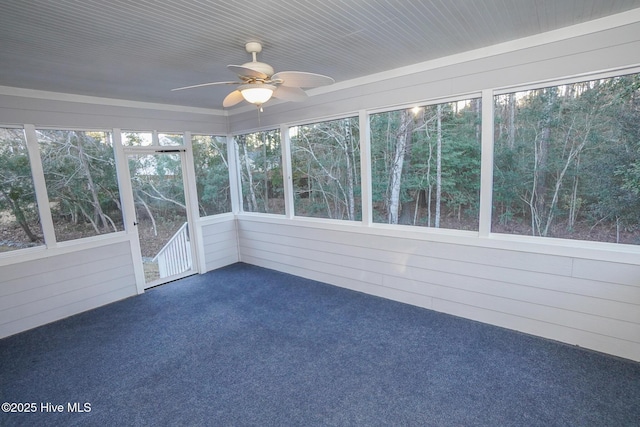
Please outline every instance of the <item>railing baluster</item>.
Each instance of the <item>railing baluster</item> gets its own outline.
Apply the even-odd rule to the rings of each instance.
[[[163,247],[153,259],[154,262],[158,261],[160,276],[162,278],[172,276],[183,272],[191,268],[191,253],[189,244],[188,229],[188,223],[185,223]]]

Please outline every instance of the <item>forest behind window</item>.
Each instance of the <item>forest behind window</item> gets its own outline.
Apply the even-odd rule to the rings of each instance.
[[[44,244],[41,225],[39,218],[29,156],[23,129],[0,128],[0,253]]]
[[[466,230],[478,230],[479,193],[480,187],[481,115],[481,99],[471,99],[459,101],[374,114],[370,115],[373,221],[379,223],[398,224]]]
[[[121,133],[122,137],[122,144],[125,146],[151,146],[153,143],[153,136],[152,132],[143,132],[129,131],[125,131]]]
[[[162,146],[179,146],[184,144],[184,138],[182,133],[158,133],[158,144]]]
[[[279,130],[261,132],[239,135],[235,137],[241,180],[243,207],[244,211],[281,214],[285,214],[284,193],[284,184],[282,170],[282,159]]]
[[[621,243],[640,244],[640,74],[634,74],[499,95],[495,97],[495,129],[492,232]]]
[[[123,221],[114,154],[110,133],[98,131],[48,130],[37,130],[38,140],[55,233],[57,241],[65,241],[123,230]]]
[[[493,175],[491,232],[496,233],[537,236],[640,245],[640,74],[634,74],[494,95],[494,129],[493,154]],[[481,99],[477,98],[369,114],[373,222],[463,230],[479,231],[481,132]],[[56,240],[65,241],[123,230],[122,213],[111,134],[104,131],[35,129],[35,141],[26,141],[24,129],[0,128],[0,252],[44,244],[43,232],[35,195],[42,187],[33,183],[32,172],[39,170],[40,159],[45,177],[38,176],[36,183],[45,182],[48,199]],[[357,221],[362,218],[359,118],[352,117],[290,127],[294,215]],[[285,214],[281,143],[279,130],[243,134],[235,137],[243,211]],[[213,215],[232,211],[226,138],[207,135],[193,135],[192,144],[200,216]],[[124,147],[147,147],[153,145],[170,146],[184,145],[183,134],[126,131],[121,134]],[[157,198],[185,203],[171,195],[184,192],[159,182],[142,189]],[[178,167],[179,159],[166,156],[156,166],[170,171]],[[145,177],[149,165],[133,168]],[[30,158],[28,147],[39,151],[40,157]],[[136,208],[146,210],[137,197]]]
[[[204,135],[192,135],[192,142],[199,210],[200,216],[214,215],[231,211],[231,201],[226,138],[218,136]]]
[[[358,117],[341,119],[289,128],[290,133],[295,214],[301,216],[328,218],[346,220],[361,220],[360,158]]]

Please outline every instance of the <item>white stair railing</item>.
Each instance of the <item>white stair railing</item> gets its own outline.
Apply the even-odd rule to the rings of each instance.
[[[192,264],[191,249],[188,230],[188,223],[185,223],[164,246],[152,260],[154,262],[158,261],[159,272],[160,278],[163,278],[175,275],[191,269]]]

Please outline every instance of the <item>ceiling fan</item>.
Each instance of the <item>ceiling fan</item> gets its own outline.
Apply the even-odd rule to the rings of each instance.
[[[250,42],[245,45],[246,51],[252,55],[252,61],[239,65],[228,65],[228,69],[237,74],[240,81],[232,81],[212,82],[176,88],[173,91],[216,85],[226,84],[239,85],[237,89],[226,96],[223,102],[223,107],[231,107],[244,100],[260,107],[272,97],[288,101],[302,101],[308,97],[303,88],[312,88],[327,85],[334,83],[334,78],[318,74],[298,71],[286,71],[275,73],[273,68],[265,63],[257,61],[256,54],[262,51],[262,45],[257,42]]]

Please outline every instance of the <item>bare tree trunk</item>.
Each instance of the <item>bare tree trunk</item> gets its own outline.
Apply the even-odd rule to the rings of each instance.
[[[515,123],[515,94],[511,92],[508,96],[508,121],[507,140],[507,144],[509,149],[513,149],[515,145],[515,130],[516,132]]]
[[[313,160],[320,168],[328,179],[334,182],[337,187],[336,191],[333,195],[333,199],[335,204],[335,208],[333,212],[338,213],[338,199],[348,208],[355,205],[355,202],[350,203],[349,198],[349,192],[345,189],[340,180],[341,176],[337,176],[330,171],[316,155],[311,145],[308,141],[305,148],[301,145],[296,149],[306,152],[311,156]],[[343,151],[347,150],[344,145],[345,141],[343,139],[344,135],[338,135],[334,132],[324,132],[336,141]],[[332,218],[340,216],[333,213],[329,216]],[[353,192],[351,193],[352,201],[354,200]],[[320,180],[316,180],[317,183],[320,183]],[[350,184],[353,184],[352,179]],[[353,176],[353,171],[351,171],[351,172]],[[325,200],[327,200],[325,194]]]
[[[359,142],[358,138],[354,138],[351,129],[352,124],[349,120],[349,132],[350,136],[349,145],[349,153],[351,157],[351,164],[354,165],[353,172],[354,186],[357,187],[361,184],[360,181],[360,175],[356,169],[355,165],[358,165],[359,158],[359,154],[358,150],[359,146]]]
[[[29,226],[23,211],[18,202],[17,199],[12,199],[4,190],[0,188],[0,191],[10,206],[12,212],[16,218],[16,220],[27,236],[31,242],[37,242],[38,240],[37,236],[30,230]]]
[[[408,139],[411,137],[411,126],[412,119],[410,110],[400,112],[400,126],[397,133],[393,160],[392,161],[390,175],[390,193],[388,205],[388,224],[398,224],[400,205],[400,195],[402,175],[404,161],[407,150]]]
[[[174,204],[182,208],[186,209],[185,204],[173,199],[167,197],[153,185],[153,184],[150,180],[146,182],[156,194],[155,195],[147,191],[139,189],[139,191],[151,198],[156,200],[160,200]]]
[[[418,216],[419,209],[420,197],[421,190],[419,188],[417,191],[417,196],[416,196],[414,212],[413,223],[412,225],[416,225],[417,220]]]
[[[348,220],[355,220],[355,207],[354,186],[355,188],[354,179],[355,173],[352,158],[352,134],[349,120],[344,120],[344,139],[342,147],[345,156],[346,166],[347,182],[348,214]]]
[[[138,200],[140,203],[145,209],[152,223],[153,230],[154,234],[154,236],[157,236],[157,228],[156,224],[155,219],[149,207],[142,197],[138,196]]]
[[[542,120],[542,129],[540,137],[537,142],[537,150],[536,161],[534,167],[534,181],[535,183],[533,195],[532,193],[534,209],[532,213],[536,215],[532,222],[538,228],[533,230],[534,235],[538,234],[543,236],[547,235],[541,230],[542,218],[547,209],[546,199],[547,185],[548,152],[550,144],[552,112],[556,97],[557,88],[548,88],[548,96],[546,105],[543,111]]]
[[[434,227],[438,229],[440,225],[441,207],[442,179],[442,169],[441,165],[442,157],[442,131],[441,127],[442,123],[442,104],[437,104],[437,133],[436,156],[436,207]]]
[[[538,174],[537,170],[538,164],[539,151],[537,142],[534,142],[534,167],[532,185],[531,191],[530,195],[529,200],[525,200],[523,196],[522,200],[529,206],[531,217],[531,231],[533,236],[537,235],[536,234],[536,230],[540,228],[535,226],[539,220],[535,205]]]
[[[325,191],[321,181],[319,180],[318,179],[317,183],[319,191],[323,198],[326,207],[327,213],[328,218],[335,218],[335,214],[332,210],[332,205],[331,203],[327,197],[327,192]],[[318,191],[314,191],[315,194]],[[335,206],[338,203],[334,203]],[[337,207],[334,208],[337,209]]]
[[[579,208],[578,197],[579,168],[580,162],[580,154],[576,158],[576,173],[574,179],[569,211],[569,223],[568,225],[570,229],[573,229],[575,225]]]
[[[432,192],[433,188],[431,180],[431,165],[433,157],[433,147],[430,140],[429,143],[429,153],[427,161],[427,169],[426,173],[427,181],[427,186],[428,192],[426,196],[427,206],[427,226],[431,228],[432,220],[432,213],[431,209],[432,201]]]
[[[563,168],[556,180],[554,191],[547,218],[546,224],[542,235],[547,236],[551,224],[554,216],[554,210],[558,200],[559,194],[563,179],[570,165],[573,161],[581,152],[588,140],[589,132],[589,128],[587,128],[585,135],[578,147],[572,147],[567,158]]]
[[[78,157],[83,171],[86,177],[88,188],[92,198],[92,202],[94,209],[95,221],[91,221],[97,234],[100,234],[100,230],[108,227],[108,223],[103,212],[99,201],[98,192],[94,183],[84,149],[84,145],[83,136],[79,135],[74,132],[68,132],[67,141],[71,146],[71,141],[70,141],[72,134],[76,136],[77,143],[76,147],[78,151]],[[98,221],[100,226],[97,225]]]
[[[78,208],[86,219],[90,222],[93,227],[96,234],[100,234],[100,231],[96,223],[91,217],[82,207],[82,205],[78,204]]]
[[[432,218],[431,209],[432,201],[431,203],[432,191],[432,187],[430,184],[428,188],[427,201],[427,226],[431,228],[431,222]]]
[[[248,181],[249,192],[250,196],[248,202],[249,206],[249,211],[253,212],[257,211],[257,201],[254,188],[251,167],[248,156],[246,146],[246,142],[242,142],[243,151],[244,165],[247,173]]]
[[[227,170],[229,166],[226,157],[226,144],[225,142],[225,147],[223,148],[219,146],[216,140],[217,137],[212,137],[211,142],[211,143],[222,160]]]

